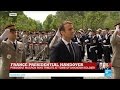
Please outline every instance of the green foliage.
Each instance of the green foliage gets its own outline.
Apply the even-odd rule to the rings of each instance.
[[[0,30],[3,30],[6,25],[11,24],[15,24],[17,29],[21,30],[30,31],[41,30],[42,28],[42,23],[41,23],[38,21],[32,20],[34,19],[29,18],[21,11],[0,11]],[[10,17],[9,14],[10,12],[15,13],[17,13],[17,16],[13,17]]]
[[[118,11],[57,11],[55,16],[49,15],[48,16],[45,21],[43,25],[44,28],[48,30],[54,29],[58,28],[58,27],[63,21],[68,20],[72,21],[74,25],[75,30],[77,30],[81,29],[81,28],[85,30],[89,28],[94,29],[92,30],[97,30],[99,28],[104,28],[102,29],[107,28],[114,29],[114,25],[120,21],[120,12]]]
[[[63,21],[68,20],[72,22],[73,22],[75,30],[78,30],[82,28],[82,29],[87,30],[89,28],[93,29],[94,30],[98,29],[99,28],[103,28],[101,29],[107,28],[114,29],[114,25],[117,23],[119,23],[120,19],[120,12],[118,11],[58,11],[57,10],[56,15],[51,15],[53,14],[48,15],[46,19],[43,23],[44,24],[40,23],[42,22],[36,21],[28,17],[21,11],[0,11],[0,30],[3,30],[6,25],[14,23],[16,25],[17,29],[21,30],[32,31],[38,31],[42,30],[49,31],[53,29],[56,29],[57,30],[60,25]],[[17,13],[17,16],[15,17],[10,17],[9,14],[10,12],[15,13]]]

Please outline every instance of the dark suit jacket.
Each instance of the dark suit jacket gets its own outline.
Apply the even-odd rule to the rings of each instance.
[[[75,61],[73,60],[71,60],[71,55],[69,51],[68,50],[68,49],[62,40],[60,40],[60,41],[57,45],[52,48],[51,47],[50,54],[50,62],[81,62],[81,52],[78,45],[76,43],[72,42],[73,47],[75,52]]]

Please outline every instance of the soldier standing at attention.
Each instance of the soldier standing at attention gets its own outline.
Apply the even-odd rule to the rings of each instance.
[[[24,31],[23,33],[22,40],[23,45],[24,43],[25,48],[26,58],[28,55],[28,35],[26,31]]]
[[[104,59],[105,63],[110,63],[111,61],[110,52],[111,54],[110,50],[111,44],[110,45],[110,40],[111,34],[110,36],[108,32],[109,30],[107,27],[106,30],[104,30],[102,38],[103,45],[103,49]]]
[[[35,38],[34,42],[35,40],[34,50],[35,48],[35,56],[37,59],[37,54],[38,54],[40,49],[39,48],[39,42],[40,40],[39,33],[36,32],[35,36],[34,40]]]
[[[97,49],[98,39],[96,35],[96,31],[92,31],[92,36],[90,40],[90,46],[89,50],[90,54],[90,60],[92,60],[92,62],[97,62]]]
[[[29,57],[30,55],[30,60],[34,59],[33,58],[33,52],[34,54],[33,49],[33,41],[34,37],[33,39],[33,33],[31,31],[28,37],[29,49],[30,54]]]

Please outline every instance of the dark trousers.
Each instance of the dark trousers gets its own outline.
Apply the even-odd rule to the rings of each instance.
[[[112,47],[110,47],[110,53],[113,54]]]
[[[90,52],[89,51],[90,45],[85,46],[87,47],[87,58],[90,59]]]
[[[81,56],[83,60],[84,59],[85,53],[85,48],[86,47],[82,46]]]
[[[80,46],[79,47],[81,55],[81,59],[84,59],[85,54],[85,50],[83,49],[85,49],[82,45]]]
[[[110,63],[111,59],[110,61],[111,58],[110,57],[110,47],[106,46],[103,46],[103,49],[104,59],[106,63]]]
[[[96,47],[92,48],[91,47],[90,54],[90,60],[92,60],[92,62],[97,62],[97,54],[96,49],[97,51]]]
[[[97,57],[98,59],[102,59],[102,57],[103,49],[101,44],[100,43],[97,47]]]

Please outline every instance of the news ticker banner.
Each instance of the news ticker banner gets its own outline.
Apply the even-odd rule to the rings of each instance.
[[[77,76],[82,77],[80,76],[84,77],[82,76],[87,77],[103,77],[105,76],[104,72],[106,71],[102,70],[97,70],[97,64],[95,63],[45,63],[41,62],[39,63],[11,63],[10,66],[10,74],[9,72],[10,77],[17,77],[15,76],[20,77],[79,77]]]
[[[11,63],[10,66],[10,70],[95,70],[96,68],[96,63],[45,63],[42,62],[38,63]]]

